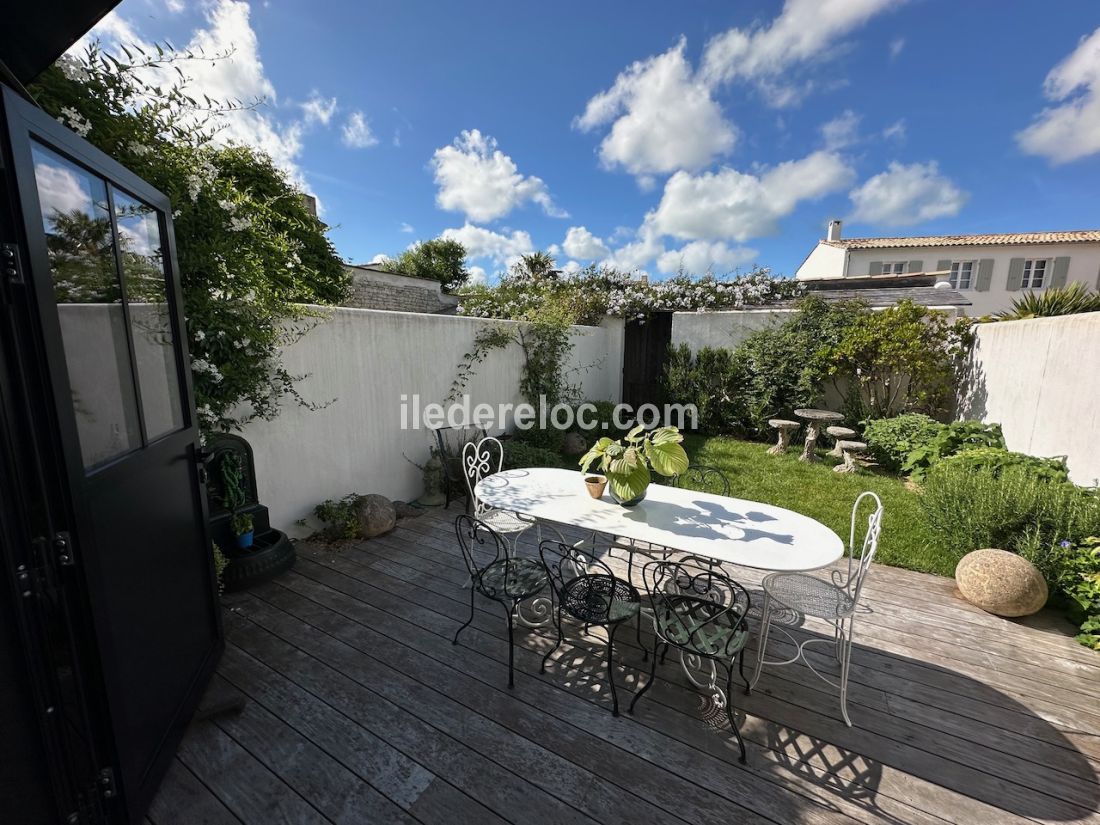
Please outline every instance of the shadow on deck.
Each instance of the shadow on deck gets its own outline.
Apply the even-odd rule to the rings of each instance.
[[[944,823],[1099,822],[1100,706],[1096,702],[1100,657],[1074,643],[1054,621],[1008,622],[985,614],[954,598],[951,580],[875,565],[868,579],[857,630],[849,694],[852,729],[842,723],[836,693],[801,667],[766,671],[750,697],[734,692],[750,762],[742,768],[722,707],[690,685],[672,654],[634,716],[609,714],[603,637],[571,627],[545,675],[538,675],[540,657],[554,641],[548,630],[517,630],[516,689],[506,689],[506,629],[499,605],[480,600],[473,623],[456,648],[449,639],[469,613],[465,576],[448,513],[429,513],[378,539],[335,547],[298,543],[298,566],[274,581],[226,601],[227,650],[211,690],[211,699],[246,698],[243,711],[193,723],[148,818],[157,825],[205,822],[529,822],[846,823],[857,822]],[[616,637],[617,681],[625,708],[641,674],[648,673],[632,631]],[[760,574],[739,570],[746,586],[758,585]]]

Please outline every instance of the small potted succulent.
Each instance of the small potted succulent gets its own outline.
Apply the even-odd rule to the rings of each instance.
[[[662,427],[646,433],[643,426],[636,426],[622,440],[613,440],[607,437],[600,438],[578,462],[585,473],[598,461],[600,472],[606,477],[609,491],[616,502],[627,507],[634,506],[643,500],[652,477],[651,472],[667,477],[678,476],[687,470],[689,463],[688,457],[681,444],[683,436],[676,427]]]
[[[254,526],[252,514],[238,512],[233,514],[230,521],[231,529],[236,539],[237,548],[246,549],[252,546],[254,538]]]

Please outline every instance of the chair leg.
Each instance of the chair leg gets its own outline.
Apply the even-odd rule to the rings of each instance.
[[[747,693],[755,686],[761,675],[769,633],[771,620],[771,601],[766,592],[762,609],[762,616],[760,633],[758,643],[758,657],[755,670],[746,692]]]
[[[554,645],[545,655],[542,660],[540,667],[540,674],[545,673],[545,668],[548,661],[560,646],[562,642],[563,638],[561,626],[561,609],[560,607],[555,611],[554,618],[554,622],[557,633],[557,639]]]
[[[613,716],[619,716],[617,694],[614,677],[614,665],[613,650],[615,634],[619,626],[617,623],[608,627],[607,675],[612,699],[612,710]]]
[[[854,625],[854,616],[849,618],[848,631],[842,640],[840,688],[840,702],[843,719],[848,727],[853,727],[847,709],[847,693],[851,654],[853,623]]]
[[[632,715],[634,711],[634,708],[638,701],[652,685],[655,680],[655,673],[658,657],[657,652],[658,642],[655,636],[655,647],[653,654],[650,671],[649,678],[645,685],[636,692],[628,709]]]
[[[643,615],[640,608],[636,617],[637,624],[636,627],[636,634],[638,646],[643,650],[643,662],[648,661],[648,650],[645,646],[642,640],[642,627]]]
[[[509,653],[508,689],[514,689],[514,658],[513,621],[513,613],[516,606],[514,602],[511,606],[504,604],[505,609],[507,613]]]
[[[738,727],[736,723],[733,710],[732,693],[732,676],[733,670],[731,664],[726,664],[725,667],[727,672],[726,691],[726,704],[727,714],[730,726],[736,737],[740,750],[740,760],[741,764],[746,764],[747,760],[746,748]]]
[[[745,658],[742,651],[737,653],[738,663],[738,667],[741,679],[745,684],[745,695],[750,695],[752,687],[745,673]]]
[[[470,591],[470,615],[466,622],[457,630],[453,639],[452,644],[457,646],[459,633],[471,624],[474,616],[474,602],[476,589],[472,581],[469,583]]]

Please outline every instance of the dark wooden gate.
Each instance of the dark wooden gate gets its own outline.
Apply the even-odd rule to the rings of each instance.
[[[663,376],[672,330],[672,313],[665,311],[654,312],[644,321],[633,320],[626,323],[623,362],[623,385],[622,402],[636,408],[649,403],[660,405],[664,403]]]

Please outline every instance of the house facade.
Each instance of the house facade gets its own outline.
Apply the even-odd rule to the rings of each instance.
[[[927,275],[946,283],[970,300],[969,315],[980,316],[1011,308],[1014,299],[1024,291],[1045,289],[1079,281],[1092,288],[1100,288],[1100,230],[879,238],[841,238],[841,221],[832,221],[826,238],[818,242],[796,272],[796,279],[809,282],[855,278],[880,278],[893,280],[900,286],[909,279],[897,277],[905,275]]]

